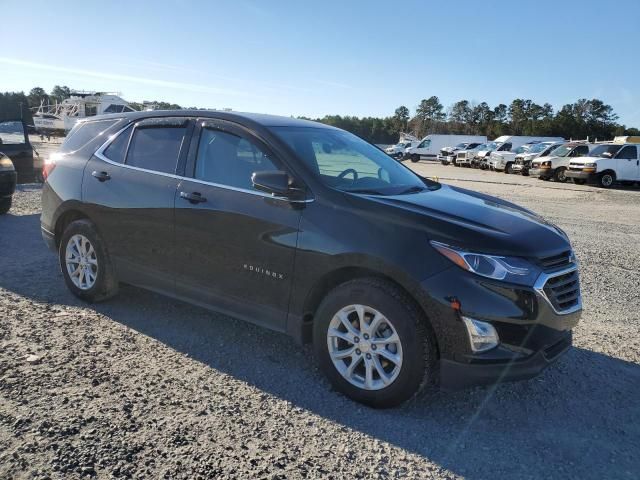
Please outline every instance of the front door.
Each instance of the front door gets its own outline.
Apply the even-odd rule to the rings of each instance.
[[[96,224],[114,261],[119,279],[125,282],[171,293],[174,289],[173,268],[173,217],[175,193],[179,180],[176,174],[178,159],[186,157],[186,147],[192,122],[184,118],[153,118],[141,121],[123,131],[107,146],[98,150],[88,163],[85,169],[83,184],[83,199],[91,217]]]
[[[285,328],[301,212],[300,205],[259,192],[252,186],[251,175],[255,171],[287,170],[267,146],[245,130],[234,124],[219,120],[205,120],[198,125],[190,151],[185,180],[177,187],[175,204],[176,246],[175,256],[176,274],[176,290],[179,295],[252,322],[280,330]]]
[[[640,169],[638,157],[638,151],[637,146],[627,145],[618,152],[616,156],[616,168],[618,177],[618,180],[640,180]]]

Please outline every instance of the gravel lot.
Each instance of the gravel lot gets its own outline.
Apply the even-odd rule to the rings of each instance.
[[[413,167],[443,181],[503,197],[537,211],[569,232],[581,263],[585,313],[575,332],[575,348],[537,379],[493,388],[434,394],[397,409],[377,411],[357,405],[333,392],[314,366],[309,348],[299,348],[285,336],[131,287],[122,287],[119,297],[99,305],[82,304],[66,290],[54,256],[45,248],[39,233],[40,187],[21,186],[10,214],[0,218],[0,478],[215,478],[552,478],[637,478],[640,470],[640,280],[640,188],[606,190],[424,163]]]

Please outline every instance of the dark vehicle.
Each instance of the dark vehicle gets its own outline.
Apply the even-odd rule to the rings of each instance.
[[[44,240],[58,255],[66,284],[75,295],[92,303],[115,295],[119,282],[133,284],[290,334],[300,342],[313,342],[318,363],[336,388],[357,401],[377,407],[397,405],[424,387],[456,388],[534,377],[569,348],[581,310],[578,268],[566,233],[527,210],[493,197],[424,179],[374,146],[343,130],[308,121],[264,115],[188,110],[176,112],[141,112],[100,117],[74,126],[56,159],[46,165],[41,223]]]
[[[4,154],[0,153],[0,215],[6,214],[10,210],[12,203],[12,196],[15,190],[17,178],[14,166],[11,160]]]
[[[19,120],[5,120],[0,123],[0,152],[10,158],[15,168],[17,175],[18,183],[27,183],[34,182],[38,177],[38,173],[34,167],[34,150],[29,140],[26,127],[23,121]]]

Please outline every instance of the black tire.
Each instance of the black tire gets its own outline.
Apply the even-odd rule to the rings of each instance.
[[[513,164],[512,162],[508,162],[504,170],[505,174],[513,174]]]
[[[615,183],[616,179],[615,173],[614,173],[610,171],[606,171],[599,175],[598,176],[598,185],[602,188],[610,188]]]
[[[7,213],[10,209],[12,205],[12,197],[6,197],[0,199],[0,215],[3,215]]]
[[[543,176],[539,177],[539,179],[545,181],[549,181],[550,179],[550,177],[541,177]]]
[[[555,182],[564,183],[566,183],[568,179],[567,180],[566,173],[566,168],[562,167],[558,167],[555,171],[553,177]]]
[[[411,160],[411,162],[415,163],[419,162],[419,155],[415,154],[411,154],[410,158]]]
[[[587,181],[583,179],[579,179],[575,178],[573,180],[574,184],[579,185],[584,185],[586,182]]]
[[[426,387],[435,385],[438,377],[437,368],[437,348],[433,332],[411,298],[398,288],[385,280],[374,278],[362,278],[347,282],[333,289],[324,299],[317,310],[314,322],[313,340],[315,357],[320,367],[335,389],[356,401],[377,408],[386,408],[395,406],[409,400]],[[393,325],[400,339],[403,353],[402,365],[397,377],[390,385],[376,390],[366,390],[350,383],[335,367],[329,353],[327,334],[332,319],[342,308],[355,304],[368,306],[382,313]]]
[[[524,176],[529,176],[529,172],[528,169],[522,169],[521,171],[521,175]]]
[[[98,234],[94,225],[91,221],[84,219],[71,222],[65,229],[60,240],[59,249],[59,262],[66,285],[74,295],[83,300],[91,303],[103,301],[116,295],[118,291],[118,283],[114,268],[106,247]],[[66,249],[71,237],[78,234],[87,238],[95,250],[97,262],[97,272],[95,282],[91,288],[87,289],[82,289],[75,285],[66,267]]]

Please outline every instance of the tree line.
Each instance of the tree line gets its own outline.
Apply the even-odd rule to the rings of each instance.
[[[515,99],[509,105],[502,104],[492,107],[485,102],[478,103],[462,99],[445,109],[436,95],[422,100],[412,113],[406,106],[397,107],[393,115],[385,117],[365,117],[329,115],[313,120],[347,130],[373,143],[388,144],[397,142],[401,132],[414,133],[419,139],[428,134],[458,134],[485,135],[491,139],[503,135],[554,136],[577,139],[605,140],[617,135],[640,135],[639,128],[629,128],[618,123],[618,117],[611,106],[598,99],[581,99],[563,106],[557,111],[548,103],[540,105],[528,99]],[[56,85],[48,94],[42,87],[33,87],[26,96],[23,92],[10,92],[0,93],[0,119],[23,118],[27,123],[32,124],[32,112],[41,105],[50,105],[61,102],[72,94],[69,87]],[[139,103],[131,101],[130,106],[138,111],[151,106],[155,109],[176,110],[182,109],[181,105],[160,101]]]
[[[412,133],[419,138],[429,134],[453,134],[486,135],[490,140],[501,135],[556,136],[575,139],[608,140],[617,135],[640,135],[639,128],[629,128],[618,123],[618,117],[611,106],[598,99],[580,99],[573,103],[564,105],[557,111],[548,103],[540,105],[528,99],[515,99],[509,104],[500,104],[492,108],[485,102],[477,103],[462,99],[445,110],[437,95],[421,100],[412,117],[410,110],[405,106],[398,107],[392,116],[382,118],[330,115],[314,120],[330,125],[345,129],[374,143],[384,144],[397,142],[400,132]]]

